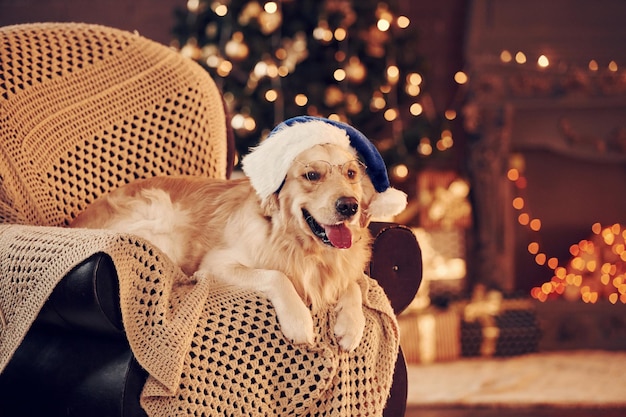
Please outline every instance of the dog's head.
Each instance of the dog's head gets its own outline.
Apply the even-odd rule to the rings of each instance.
[[[287,216],[298,218],[320,244],[340,248],[348,248],[355,242],[353,232],[363,229],[369,221],[369,215],[380,218],[396,215],[405,208],[407,203],[406,194],[390,186],[384,161],[372,142],[359,131],[345,123],[311,116],[300,116],[288,120],[278,125],[259,146],[253,149],[242,161],[243,170],[260,199],[266,215],[273,217],[278,211],[284,216],[283,221],[289,220]],[[361,159],[367,167],[357,161]]]
[[[365,165],[359,161],[356,154],[343,147],[331,144],[323,144],[314,146],[300,153],[291,164],[282,187],[268,202],[267,213],[280,213],[284,220],[301,229],[309,239],[330,248],[346,249],[351,247],[354,242],[363,238],[363,231],[369,222],[367,208],[375,192],[367,174]]]

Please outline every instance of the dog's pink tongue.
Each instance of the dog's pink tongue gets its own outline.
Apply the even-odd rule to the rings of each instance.
[[[350,229],[343,223],[341,224],[328,226],[324,226],[327,235],[330,241],[334,247],[343,249],[346,248],[350,248],[352,243],[352,238]]]

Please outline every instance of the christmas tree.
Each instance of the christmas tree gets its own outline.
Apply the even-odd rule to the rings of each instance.
[[[353,124],[375,143],[389,167],[402,166],[405,175],[420,164],[420,160],[434,152],[444,152],[452,146],[452,138],[445,119],[435,114],[424,91],[424,63],[416,48],[417,34],[408,17],[398,14],[389,2],[334,0],[291,0],[260,2],[253,0],[189,0],[186,9],[177,11],[177,23],[174,29],[175,43],[183,54],[196,60],[210,72],[223,92],[232,121],[238,154],[243,155],[277,124],[287,118],[304,114],[334,118]]]

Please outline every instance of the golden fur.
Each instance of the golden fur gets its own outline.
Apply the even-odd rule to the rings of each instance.
[[[369,220],[366,209],[375,191],[367,176],[355,185],[335,171],[319,184],[314,184],[303,178],[306,161],[325,160],[336,166],[355,158],[354,154],[334,145],[316,145],[300,154],[289,170],[281,190],[262,205],[248,179],[220,180],[192,177],[158,177],[131,183],[98,200],[76,218],[71,227],[105,228],[134,234],[149,240],[163,251],[188,274],[209,275],[223,282],[263,292],[273,303],[284,335],[297,343],[314,343],[313,323],[308,305],[314,310],[335,304],[338,316],[334,331],[343,349],[352,350],[357,347],[363,333],[364,321],[360,288],[358,282],[370,257],[370,237],[367,227]],[[324,243],[314,234],[304,218],[302,209],[306,209],[319,224],[329,225],[344,224],[351,231],[352,243],[349,248],[340,249]],[[352,216],[341,216],[336,209],[338,199],[343,197],[353,198],[358,204],[358,211]]]

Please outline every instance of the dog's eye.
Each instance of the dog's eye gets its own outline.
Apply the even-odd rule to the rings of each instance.
[[[341,171],[344,176],[349,182],[354,183],[360,182],[362,178],[365,171],[365,166],[357,160],[355,160],[346,163],[340,166]]]
[[[303,177],[306,179],[311,182],[317,182],[321,180],[322,179],[322,175],[320,172],[316,171],[309,171],[305,173],[304,172]]]
[[[353,180],[357,180],[359,175],[359,172],[357,171],[352,169],[348,169],[346,172],[346,175],[348,179]]]

